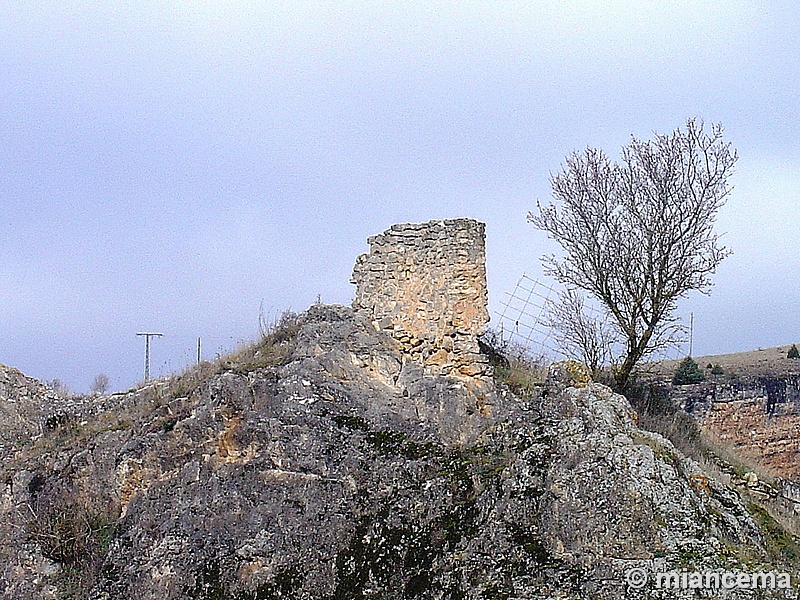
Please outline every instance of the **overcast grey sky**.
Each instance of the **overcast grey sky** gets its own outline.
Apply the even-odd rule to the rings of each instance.
[[[146,329],[166,333],[153,343],[152,372],[166,375],[192,363],[197,336],[203,337],[206,357],[257,335],[260,305],[272,316],[287,308],[302,310],[316,300],[349,304],[354,292],[348,280],[356,255],[366,250],[365,238],[397,222],[471,216],[486,222],[491,309],[524,273],[540,276],[539,256],[557,248],[524,220],[528,210],[550,198],[549,178],[571,150],[599,146],[615,157],[630,137],[671,131],[693,116],[720,123],[740,154],[732,196],[719,216],[719,229],[735,254],[721,265],[712,297],[691,296],[680,309],[696,313],[695,355],[799,342],[800,230],[799,8],[794,2],[738,1],[366,2],[97,1],[0,2],[0,249],[0,361],[43,380],[62,379],[75,391],[87,391],[96,373],[108,373],[116,390],[126,388],[142,377],[143,341],[134,334]]]

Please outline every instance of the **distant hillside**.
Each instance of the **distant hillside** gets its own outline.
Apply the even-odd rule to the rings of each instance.
[[[744,377],[756,377],[768,375],[778,376],[800,374],[800,359],[790,359],[786,357],[791,344],[788,345],[728,354],[709,355],[693,357],[701,368],[705,368],[709,365],[719,365],[726,374]],[[645,365],[645,371],[665,376],[673,374],[682,359],[655,362]]]

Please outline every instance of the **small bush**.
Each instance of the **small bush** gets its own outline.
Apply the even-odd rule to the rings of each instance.
[[[65,382],[59,379],[54,379],[46,383],[57,394],[63,398],[71,397],[71,392]]]
[[[91,391],[98,394],[105,394],[108,390],[110,386],[110,378],[102,372],[95,377],[91,386]]]
[[[275,323],[267,327],[266,331],[262,331],[262,340],[271,344],[281,344],[293,341],[299,332],[300,326],[298,316],[296,313],[287,310],[282,313]]]
[[[298,315],[290,311],[285,311],[272,325],[261,325],[261,337],[257,342],[232,353],[222,359],[222,368],[238,372],[247,372],[260,368],[284,365],[290,358],[295,346],[295,339],[300,329]]]
[[[489,330],[478,340],[480,352],[485,356],[492,367],[510,369],[510,363],[504,354],[508,345],[496,331]]]
[[[787,354],[787,358],[792,359],[800,359],[800,352],[795,344],[792,344],[792,345]]]
[[[701,382],[706,378],[698,365],[691,357],[686,357],[681,363],[674,374],[672,382],[675,385],[682,385],[693,384]]]
[[[723,368],[718,364],[715,364],[711,369],[711,374],[714,375],[723,375],[725,372]]]

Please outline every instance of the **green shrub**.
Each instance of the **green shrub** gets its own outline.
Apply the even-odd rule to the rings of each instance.
[[[682,385],[698,383],[704,380],[705,377],[698,365],[691,357],[686,357],[681,363],[675,372],[672,382],[675,385]]]
[[[724,374],[724,370],[718,363],[711,368],[711,374],[714,375],[722,375]]]
[[[792,359],[800,359],[800,352],[795,344],[792,344],[792,345],[787,354],[787,358]]]

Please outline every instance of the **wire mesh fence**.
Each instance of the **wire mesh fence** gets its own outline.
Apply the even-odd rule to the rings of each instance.
[[[563,351],[559,350],[553,336],[552,332],[545,324],[548,302],[558,296],[558,290],[552,285],[547,285],[523,273],[511,292],[505,292],[505,296],[500,303],[502,309],[494,312],[498,319],[495,329],[503,344],[524,346],[535,355],[551,359],[564,356]]]
[[[496,324],[493,328],[500,337],[501,342],[506,345],[524,347],[534,355],[549,360],[561,360],[565,358],[578,358],[569,354],[558,341],[556,334],[549,324],[548,313],[548,305],[553,302],[557,302],[564,288],[556,283],[547,284],[523,273],[511,292],[505,292],[504,297],[500,302],[501,310],[495,310],[494,314],[497,318]],[[682,350],[676,346],[659,353],[658,359],[669,360],[682,357]],[[602,310],[586,302],[581,309],[596,319],[602,318]]]

